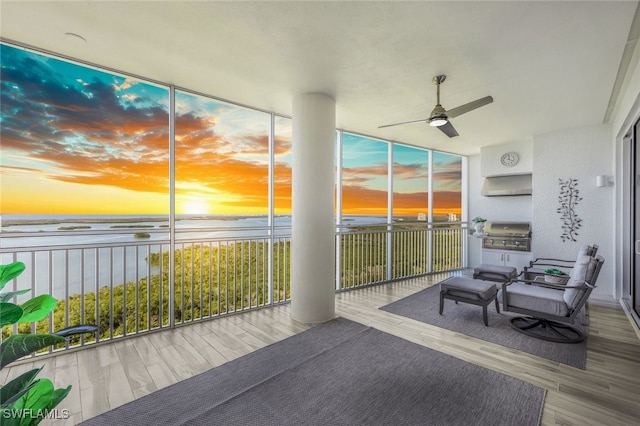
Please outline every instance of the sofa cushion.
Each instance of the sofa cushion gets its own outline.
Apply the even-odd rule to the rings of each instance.
[[[516,282],[506,287],[507,289],[507,305],[513,307],[551,314],[558,316],[568,316],[569,311],[563,299],[564,291],[539,286]],[[498,295],[498,299],[502,302],[502,289]]]

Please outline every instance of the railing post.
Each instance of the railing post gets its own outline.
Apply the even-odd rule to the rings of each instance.
[[[434,234],[435,231],[432,223],[430,221],[427,226],[427,272],[432,274],[433,270],[433,266]]]
[[[387,236],[387,250],[386,257],[387,269],[386,280],[391,281],[393,277],[393,255],[394,245],[393,241],[394,237],[393,230],[393,224],[389,223],[387,225],[386,238]]]
[[[169,269],[168,274],[169,280],[168,309],[169,327],[172,328],[175,326],[175,258],[175,160],[175,86],[171,85],[169,89],[170,112],[169,117],[169,180],[170,217],[169,226]],[[160,292],[162,290],[162,276],[161,278]],[[162,323],[162,316],[159,321]]]
[[[268,248],[268,270],[267,277],[268,291],[266,304],[271,305],[274,299],[274,271],[275,229],[274,213],[275,209],[274,202],[275,185],[274,187],[275,173],[275,116],[272,112],[270,116],[270,121],[269,142],[268,146],[269,152],[269,159],[268,172],[269,176],[268,183],[268,240],[267,244]]]

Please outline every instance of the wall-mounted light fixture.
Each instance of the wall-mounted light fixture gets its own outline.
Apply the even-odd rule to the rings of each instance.
[[[612,176],[604,175],[599,175],[597,176],[596,177],[596,187],[604,187],[608,186],[613,183],[613,178]]]

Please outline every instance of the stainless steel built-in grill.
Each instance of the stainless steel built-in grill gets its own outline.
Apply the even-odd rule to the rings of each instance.
[[[484,229],[483,244],[483,248],[488,249],[495,249],[519,251],[525,251],[527,252],[531,250],[531,228],[530,223],[524,222],[487,222]]]

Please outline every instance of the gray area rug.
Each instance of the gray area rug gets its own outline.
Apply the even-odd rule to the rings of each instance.
[[[147,424],[180,425],[445,425],[539,425],[544,398],[544,390],[532,384],[466,362],[363,325],[339,318],[259,350],[201,374],[158,391],[87,421],[83,425],[134,425]]]
[[[439,286],[435,285],[380,308],[382,310],[406,317],[487,341],[535,355],[585,370],[586,360],[586,340],[577,344],[554,343],[531,337],[518,332],[510,326],[509,319],[518,315],[502,312],[497,314],[494,302],[488,306],[488,317],[489,327],[485,326],[482,319],[482,307],[474,305],[462,303],[455,304],[453,300],[445,300],[443,314],[439,316]],[[577,318],[575,327],[587,334],[587,320],[586,314],[582,313]]]

